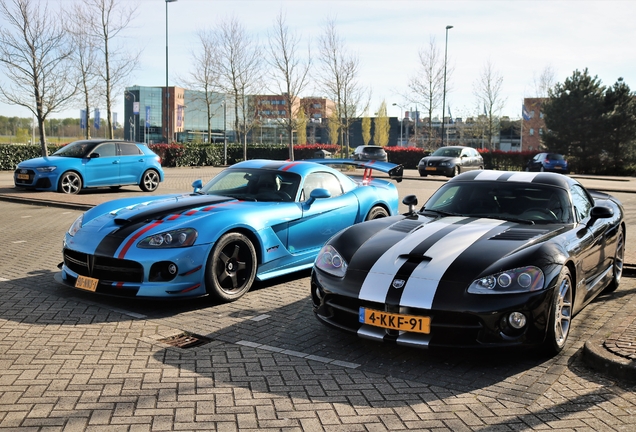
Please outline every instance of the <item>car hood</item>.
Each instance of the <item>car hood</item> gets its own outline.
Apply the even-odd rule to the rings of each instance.
[[[400,304],[426,308],[430,308],[438,286],[456,287],[455,295],[463,295],[467,287],[477,278],[519,265],[519,255],[526,257],[524,263],[537,259],[539,247],[564,228],[560,225],[533,226],[495,219],[456,217],[434,218],[419,216],[386,218],[352,227],[330,242],[342,255],[348,265],[346,276],[348,289],[359,291],[352,294],[362,299],[384,304],[392,287],[400,286],[401,294]],[[446,293],[453,293],[453,288]]]
[[[63,157],[55,156],[47,156],[45,157],[40,157],[27,160],[19,163],[18,168],[40,167],[45,166],[51,165],[55,165]]]

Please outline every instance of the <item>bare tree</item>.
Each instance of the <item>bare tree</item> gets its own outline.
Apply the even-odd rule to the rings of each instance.
[[[549,65],[544,68],[544,69],[538,77],[533,73],[534,94],[535,93],[534,97],[541,98],[547,98],[549,95],[549,90],[553,89],[556,83],[555,72],[553,68]]]
[[[389,119],[387,113],[387,106],[385,101],[383,100],[381,104],[376,117],[374,120],[374,132],[373,141],[375,145],[384,146],[388,145],[389,137],[389,128],[390,130]]]
[[[64,26],[71,38],[73,49],[72,57],[74,66],[79,74],[79,80],[81,105],[85,112],[85,117],[80,121],[85,121],[85,135],[86,139],[91,139],[90,109],[97,104],[97,98],[96,92],[99,83],[98,62],[98,49],[95,43],[95,39],[89,36],[88,32],[85,26],[84,11],[81,4],[74,4],[71,12],[65,16]]]
[[[494,144],[493,139],[497,131],[499,114],[502,110],[505,104],[505,100],[502,96],[503,77],[495,70],[491,62],[487,61],[480,75],[474,83],[474,94],[477,99],[479,110],[483,104],[483,109],[487,124],[485,135],[490,149]]]
[[[129,76],[138,67],[140,52],[133,53],[128,51],[125,41],[118,43],[118,38],[134,19],[137,12],[137,5],[136,0],[121,1],[117,0],[83,0],[76,12],[83,22],[87,37],[94,41],[101,54],[101,63],[97,69],[100,77],[100,93],[106,105],[108,133],[108,138],[113,138],[112,109],[114,102],[115,95],[122,91]]]
[[[248,95],[258,94],[262,87],[262,73],[261,64],[262,54],[259,46],[234,16],[219,23],[215,32],[215,45],[217,52],[217,70],[220,86],[224,93],[230,94],[232,98],[235,112],[235,129],[243,141],[243,158],[247,160],[247,134],[252,127],[255,117],[254,99]]]
[[[200,44],[200,50],[192,53],[191,71],[186,79],[186,83],[189,88],[196,91],[195,99],[205,105],[207,117],[207,128],[208,142],[212,141],[211,137],[212,131],[211,125],[212,119],[216,113],[219,104],[226,104],[225,95],[217,92],[220,87],[218,73],[218,54],[215,43],[215,35],[208,31],[202,30],[197,33]]]
[[[309,71],[311,64],[311,57],[309,47],[304,61],[300,56],[298,50],[300,38],[297,34],[291,33],[286,23],[286,18],[281,9],[277,16],[272,30],[269,34],[269,53],[268,62],[272,68],[271,70],[273,81],[278,86],[278,91],[284,98],[287,107],[283,123],[288,132],[289,142],[289,159],[294,161],[293,142],[293,130],[298,126],[296,120],[300,107],[298,99],[308,82]]]
[[[402,96],[412,103],[423,106],[427,114],[428,121],[426,127],[429,140],[433,137],[433,132],[432,121],[434,112],[438,109],[443,99],[444,69],[444,59],[436,45],[434,37],[430,37],[429,45],[420,49],[418,54],[419,58],[418,68],[415,73],[409,80],[408,84],[409,92]],[[450,90],[448,82],[453,71],[453,68],[447,68],[446,79],[447,82],[446,89],[447,94]],[[445,115],[445,113],[442,113],[442,122]]]
[[[0,84],[0,95],[7,104],[23,106],[33,113],[38,123],[42,156],[48,155],[46,144],[45,121],[49,114],[63,109],[73,98],[77,90],[77,85],[73,75],[68,73],[71,50],[65,33],[56,16],[48,10],[47,3],[43,4],[38,0],[5,0],[0,2],[0,12],[4,15],[6,24],[0,30],[0,63],[3,67],[10,84]]]
[[[335,103],[336,107],[336,117],[340,123],[340,142],[345,148],[345,157],[349,157],[349,127],[356,117],[367,109],[370,96],[361,86],[358,80],[359,68],[359,60],[357,56],[347,52],[343,39],[337,33],[334,20],[329,18],[319,42],[320,50],[319,56],[321,65],[318,80],[322,88]]]

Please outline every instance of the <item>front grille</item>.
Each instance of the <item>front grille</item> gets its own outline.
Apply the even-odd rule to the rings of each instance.
[[[110,282],[118,282],[139,283],[143,282],[143,268],[141,264],[134,261],[86,254],[67,249],[63,251],[64,259],[64,264],[72,271],[80,275],[99,279],[101,283]]]
[[[31,185],[35,176],[35,172],[33,170],[29,169],[16,169],[14,173],[14,178],[15,184],[20,185]],[[18,179],[18,174],[26,174],[30,177],[27,179]]]

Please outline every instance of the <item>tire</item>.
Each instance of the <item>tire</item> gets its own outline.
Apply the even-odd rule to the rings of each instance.
[[[545,169],[542,165],[539,170],[541,172],[545,172]]]
[[[145,171],[140,182],[139,186],[141,190],[147,192],[151,192],[155,191],[158,187],[160,179],[158,172],[153,169],[148,169],[150,170]]]
[[[72,171],[68,171],[63,173],[58,182],[58,191],[63,193],[70,194],[77,194],[81,191],[83,182],[81,176],[76,172]]]
[[[255,278],[257,265],[256,251],[251,241],[243,233],[225,233],[217,242],[210,253],[206,267],[205,283],[208,294],[218,300],[225,302],[235,301],[249,291]]]
[[[568,269],[564,267],[558,279],[551,305],[546,338],[544,345],[546,352],[551,355],[555,355],[562,351],[567,342],[571,326],[573,297],[573,292],[572,279]]]
[[[460,170],[459,166],[456,165],[453,169],[452,173],[450,177],[454,177],[460,174],[461,171]]]
[[[625,240],[624,231],[622,226],[620,226],[617,235],[617,240],[616,251],[614,257],[613,270],[612,268],[613,277],[611,282],[604,290],[605,293],[609,293],[613,292],[618,288],[620,284],[623,271],[624,258],[625,246]]]
[[[365,219],[365,221],[387,217],[389,216],[389,215],[385,208],[384,208],[380,206],[376,206],[372,207]]]

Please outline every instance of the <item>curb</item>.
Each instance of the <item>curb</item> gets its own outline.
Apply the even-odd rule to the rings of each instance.
[[[631,360],[614,354],[607,349],[604,345],[604,338],[596,337],[585,342],[583,350],[583,362],[593,369],[606,375],[622,381],[636,382],[636,363]]]

